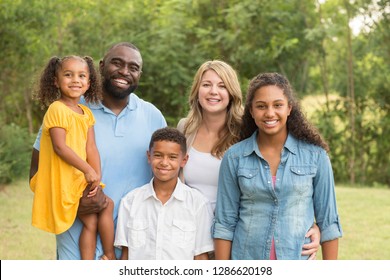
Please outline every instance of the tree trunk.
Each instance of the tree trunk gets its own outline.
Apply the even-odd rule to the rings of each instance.
[[[349,111],[351,139],[350,145],[351,151],[349,162],[350,183],[353,185],[355,184],[355,159],[356,155],[355,150],[355,137],[356,133],[355,124],[355,99],[354,84],[353,61],[352,38],[351,29],[349,26],[349,22],[351,18],[351,13],[349,3],[345,0],[345,7],[347,11],[347,48],[348,58],[347,67],[348,79],[347,88],[348,100],[350,105],[349,107]]]

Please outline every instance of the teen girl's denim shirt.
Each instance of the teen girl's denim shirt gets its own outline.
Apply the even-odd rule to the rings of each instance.
[[[281,154],[281,161],[277,169],[275,189],[272,184],[272,176],[269,165],[260,152],[256,141],[257,131],[251,137],[232,146],[225,154],[221,163],[214,225],[212,229],[213,238],[228,240],[232,242],[231,258],[236,260],[253,259],[269,259],[272,239],[274,238],[277,259],[308,259],[309,256],[301,256],[302,246],[306,243],[310,243],[310,238],[304,237],[315,221],[319,226],[321,233],[321,242],[333,240],[343,236],[336,204],[334,179],[330,161],[326,151],[320,147],[298,140],[289,134]]]

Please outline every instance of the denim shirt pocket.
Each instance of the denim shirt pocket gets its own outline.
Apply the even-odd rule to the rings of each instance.
[[[129,246],[135,248],[141,247],[145,245],[146,243],[147,231],[149,227],[148,221],[146,220],[133,220],[135,221],[131,221],[126,225],[129,229]]]
[[[313,179],[315,175],[317,170],[316,166],[312,166],[308,165],[306,166],[292,166],[290,167],[292,179],[292,181],[294,189],[300,193],[300,195],[311,195],[312,193]]]
[[[260,169],[256,168],[251,168],[253,169],[245,168],[240,168],[237,173],[238,179],[239,184],[241,188],[245,190],[251,194],[255,191],[256,182],[258,183],[255,178],[258,174]]]

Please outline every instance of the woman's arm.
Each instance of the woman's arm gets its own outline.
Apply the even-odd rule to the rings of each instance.
[[[323,260],[337,260],[338,256],[338,239],[333,239],[335,240],[326,241],[322,243],[322,254]]]
[[[231,256],[231,246],[232,242],[228,240],[220,239],[214,239],[215,255],[215,259],[218,260],[230,260]]]

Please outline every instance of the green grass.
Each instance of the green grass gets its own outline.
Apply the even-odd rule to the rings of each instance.
[[[31,225],[31,214],[33,194],[29,187],[28,182],[23,180],[7,186],[0,186],[0,218],[0,259],[15,260],[51,260],[56,258],[55,245],[55,235],[50,233],[45,232],[36,228]]]
[[[339,241],[339,259],[352,260],[390,260],[390,189],[378,188],[362,188],[340,187],[336,188],[338,208],[344,236]]]
[[[339,241],[339,259],[348,260],[390,260],[390,189],[380,188],[353,188],[339,185],[336,189],[339,213],[344,235]],[[54,235],[37,229],[31,226],[31,211],[33,195],[26,181],[19,181],[12,185],[0,187],[0,228],[0,259],[17,260],[30,260],[41,259],[46,260],[55,259],[55,239]]]

